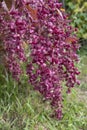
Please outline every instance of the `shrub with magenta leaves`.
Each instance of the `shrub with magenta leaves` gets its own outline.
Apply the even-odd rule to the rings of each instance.
[[[6,51],[6,58],[8,66],[9,69],[13,76],[16,80],[19,80],[20,76],[23,72],[21,67],[21,63],[25,63],[26,61],[26,74],[27,74],[29,78],[29,82],[34,88],[34,89],[39,91],[45,98],[45,100],[49,100],[52,106],[52,107],[55,111],[55,116],[59,119],[63,118],[62,117],[62,92],[63,86],[62,88],[62,83],[65,82],[67,87],[67,92],[70,92],[71,88],[78,84],[77,76],[79,73],[78,69],[75,67],[75,63],[78,61],[78,57],[76,53],[79,47],[77,43],[79,41],[76,37],[76,29],[72,28],[70,25],[70,20],[68,20],[68,16],[67,15],[62,8],[62,4],[57,1],[59,0],[13,0],[12,3],[12,8],[10,9],[9,10],[5,2],[5,1],[0,3],[0,38],[2,41],[4,45],[4,47]],[[29,55],[27,55],[24,46],[25,42],[29,48]]]

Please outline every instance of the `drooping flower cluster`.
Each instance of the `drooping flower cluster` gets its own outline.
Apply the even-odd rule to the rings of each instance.
[[[67,91],[68,92],[70,92],[71,88],[75,86],[75,84],[79,83],[76,77],[79,73],[77,68],[75,66],[75,62],[78,61],[78,57],[76,53],[76,52],[79,47],[77,43],[77,39],[74,32],[77,31],[70,26],[70,20],[69,22],[68,17],[62,8],[62,4],[57,1],[59,0],[19,0],[17,1],[13,1],[12,6],[12,7],[9,11],[5,3],[1,4],[3,5],[3,9],[0,13],[0,29],[2,37],[2,40],[6,49],[6,57],[8,64],[8,66],[13,75],[13,77],[17,79],[18,80],[22,71],[20,65],[21,61],[27,63],[26,72],[29,77],[29,83],[31,83],[35,90],[37,90],[44,96],[47,101],[48,99],[55,110],[55,114],[58,119],[61,119],[62,115],[62,95],[61,93],[63,88],[62,87],[62,83],[66,81]],[[30,55],[26,56],[25,50],[23,44],[26,43],[29,47]]]

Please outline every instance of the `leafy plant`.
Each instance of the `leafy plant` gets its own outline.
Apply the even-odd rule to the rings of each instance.
[[[87,39],[87,1],[81,0],[75,0],[69,1],[71,0],[66,0],[66,9],[69,14],[70,12],[70,18],[71,16],[73,26],[78,28],[78,34],[79,38],[82,38]]]
[[[76,68],[75,64],[78,60],[78,57],[76,53],[79,47],[77,43],[76,30],[76,29],[71,26],[70,27],[70,22],[67,17],[67,14],[61,10],[62,6],[62,4],[58,2],[56,1],[58,0],[49,0],[37,1],[32,0],[28,2],[21,0],[15,1],[17,0],[13,0],[12,3],[12,7],[13,8],[9,9],[4,1],[0,3],[1,10],[0,15],[0,34],[3,45],[6,52],[6,56],[7,66],[15,79],[19,82],[20,80],[21,75],[27,75],[29,78],[29,83],[44,96],[44,100],[49,100],[55,112],[55,116],[59,119],[63,118],[62,117],[62,91],[63,87],[62,84],[64,81],[67,87],[67,93],[69,93],[73,87],[77,84],[79,84],[79,81],[77,80],[77,76],[79,73],[78,69]],[[25,72],[22,68],[26,68],[26,72]],[[26,53],[26,49],[27,47],[27,51]]]

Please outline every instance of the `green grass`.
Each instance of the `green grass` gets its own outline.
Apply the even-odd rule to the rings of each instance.
[[[81,73],[80,74],[79,78],[81,82],[80,88],[82,89],[80,90],[87,90],[87,44],[85,43],[80,49],[79,53],[80,57],[80,62],[78,66],[80,70]]]
[[[80,59],[80,73],[81,71],[79,78],[81,82],[80,88],[83,90],[87,90],[87,56],[82,56]]]
[[[7,73],[3,71],[3,68],[0,68],[0,130],[87,130],[87,95],[86,90],[87,92],[87,87],[86,83],[87,83],[86,79],[87,73],[87,57],[83,55],[81,55],[81,59],[79,65],[78,65],[81,71],[81,73],[79,77],[81,81],[81,83],[80,87],[78,87],[72,90],[72,93],[68,95],[65,93],[63,93],[64,97],[63,106],[63,119],[59,121],[57,119],[53,118],[51,118],[52,112],[49,102],[43,102],[43,97],[37,92],[33,90],[32,86],[31,86],[25,81],[27,80],[26,77],[22,78],[21,83],[22,84],[17,84],[12,78],[12,77],[7,74]]]

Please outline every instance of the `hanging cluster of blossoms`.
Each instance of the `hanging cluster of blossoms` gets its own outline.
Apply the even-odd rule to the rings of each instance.
[[[70,22],[67,15],[62,8],[62,4],[57,1],[59,0],[13,0],[12,3],[12,8],[10,9],[9,10],[5,2],[0,3],[0,37],[3,42],[6,52],[6,58],[8,65],[8,67],[11,72],[13,76],[16,80],[19,80],[20,76],[23,72],[21,68],[21,62],[26,62],[26,74],[27,74],[29,78],[29,82],[34,88],[34,89],[39,91],[45,98],[45,100],[49,100],[51,104],[55,111],[55,116],[59,119],[63,118],[62,117],[62,83],[65,82],[67,87],[67,92],[70,92],[71,88],[75,86],[75,85],[80,83],[77,79],[77,76],[79,73],[78,69],[75,67],[75,63],[78,61],[78,57],[76,53],[79,47],[77,43],[77,39],[75,33],[76,33],[76,29],[75,29],[70,26]],[[26,55],[26,51],[24,47],[25,42],[29,48],[29,55]]]

